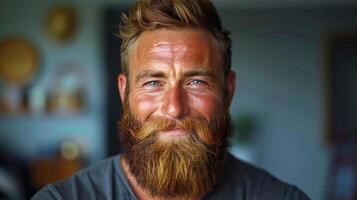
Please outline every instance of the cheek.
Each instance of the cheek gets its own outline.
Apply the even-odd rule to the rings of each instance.
[[[206,119],[211,119],[214,114],[218,113],[219,110],[222,109],[222,100],[218,98],[215,96],[201,96],[199,97],[192,97],[191,100],[191,108],[197,112],[198,112],[204,116],[205,116]]]
[[[129,97],[129,102],[130,108],[133,113],[138,119],[138,120],[142,121],[146,119],[153,113],[156,111],[159,105],[157,97],[149,95],[137,95],[130,98]]]

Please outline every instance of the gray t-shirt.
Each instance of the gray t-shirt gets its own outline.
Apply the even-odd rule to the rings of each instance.
[[[118,155],[107,159],[89,168],[80,171],[68,179],[51,184],[41,189],[31,200],[53,199],[76,200],[89,200],[94,199],[107,200],[111,199],[116,200],[137,200],[130,186],[120,163],[120,155]],[[232,199],[237,200],[308,200],[309,198],[300,190],[296,187],[282,182],[265,171],[239,160],[228,154],[222,174],[213,190],[204,197],[205,200],[228,200]]]

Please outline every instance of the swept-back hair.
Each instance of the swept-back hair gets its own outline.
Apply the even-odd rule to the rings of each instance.
[[[229,36],[229,32],[223,29],[220,18],[214,6],[210,0],[139,0],[129,11],[127,15],[123,13],[119,35],[122,39],[121,54],[122,73],[128,74],[128,63],[130,52],[133,46],[142,32],[146,30],[153,30],[163,28],[175,29],[186,28],[195,28],[204,30],[208,32],[212,35],[221,51],[222,61],[222,66],[224,69],[225,77],[231,69],[231,40]]]

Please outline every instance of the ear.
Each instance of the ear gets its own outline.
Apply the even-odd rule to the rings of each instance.
[[[117,79],[118,89],[119,87],[119,92],[121,99],[122,103],[124,103],[125,96],[126,84],[127,77],[123,74],[119,74]]]
[[[226,84],[228,96],[227,97],[228,104],[226,105],[230,106],[232,100],[235,92],[236,77],[236,73],[234,71],[230,71],[227,76],[226,82],[227,86]]]

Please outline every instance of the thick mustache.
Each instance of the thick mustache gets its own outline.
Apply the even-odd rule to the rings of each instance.
[[[186,119],[185,122],[182,120],[176,120],[165,118],[154,118],[147,120],[142,123],[140,133],[140,137],[149,137],[150,135],[159,133],[159,132],[171,130],[177,128],[183,129],[188,131],[193,128],[188,124],[193,123],[194,119]]]
[[[211,129],[209,121],[202,117],[192,117],[176,120],[165,118],[154,118],[146,120],[141,124],[141,129],[138,131],[132,131],[133,134],[136,139],[141,140],[151,137],[157,136],[161,132],[171,130],[177,128],[183,129],[204,141],[207,144],[213,144],[218,142],[216,137],[215,138]]]

